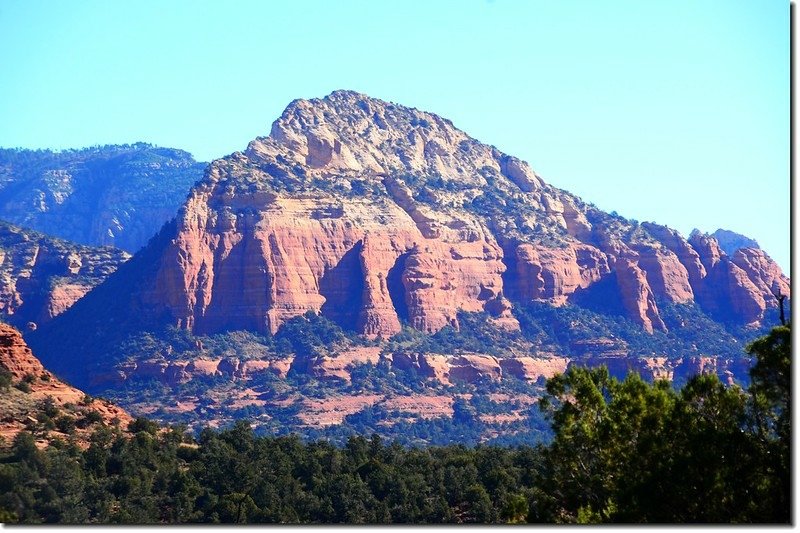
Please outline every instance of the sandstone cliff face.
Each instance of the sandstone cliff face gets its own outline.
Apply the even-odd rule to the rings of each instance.
[[[689,243],[697,252],[706,274],[700,282],[697,292],[699,303],[713,315],[722,319],[747,324],[757,324],[762,321],[768,308],[777,306],[776,294],[791,297],[789,280],[775,263],[760,249],[744,248],[736,250],[733,258],[727,256],[713,237],[695,232],[690,236]]]
[[[28,375],[36,377],[41,376],[45,371],[43,366],[39,360],[35,358],[18,332],[10,326],[0,323],[0,366],[10,373],[15,380],[21,380]]]
[[[76,245],[48,237],[4,223],[0,223],[0,316],[22,328],[44,324],[65,310],[114,271],[128,256],[125,252],[110,248],[91,248]]]
[[[0,150],[0,218],[51,235],[89,246],[113,246],[131,252],[138,250],[156,233],[163,224],[172,218],[193,184],[201,178],[205,164],[196,162],[187,152],[138,143],[133,145],[111,146],[55,152],[47,150]]]
[[[503,359],[499,361],[501,367],[505,375],[513,376],[519,379],[536,382],[542,379],[548,379],[558,374],[565,372],[569,363],[569,359],[565,357],[553,356],[546,356],[526,357],[518,357]]]
[[[586,288],[610,272],[607,256],[595,247],[577,243],[564,248],[550,248],[540,245],[522,244],[516,247],[516,257],[519,298],[523,300],[547,300],[556,305],[563,304],[579,288]]]

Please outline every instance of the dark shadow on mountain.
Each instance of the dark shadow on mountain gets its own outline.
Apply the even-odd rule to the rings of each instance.
[[[518,261],[516,253],[516,249],[519,244],[517,241],[511,241],[503,244],[503,254],[502,261],[506,268],[501,275],[503,283],[503,295],[511,301],[519,301],[519,290],[518,286],[520,277],[517,273],[517,265]]]
[[[406,262],[411,252],[406,252],[398,257],[393,266],[389,271],[387,275],[387,286],[394,309],[401,321],[407,322],[409,314],[407,304],[405,298],[405,289],[402,282],[402,275],[406,267]]]
[[[325,272],[320,282],[320,294],[327,299],[321,309],[321,314],[334,322],[344,329],[355,331],[361,306],[364,287],[364,279],[360,259],[360,254],[364,244],[360,240],[355,246],[346,252],[339,262],[331,269]]]
[[[63,313],[36,330],[26,334],[25,339],[33,351],[47,368],[69,383],[92,392],[89,376],[112,370],[116,362],[110,355],[117,353],[114,348],[138,332],[165,329],[172,323],[169,311],[165,309],[153,309],[143,304],[136,295],[141,293],[146,283],[155,278],[160,264],[159,260],[175,235],[177,226],[174,219],[165,224],[143,249],[118,268],[116,272]]]
[[[570,302],[576,305],[601,314],[621,316],[626,317],[626,311],[623,305],[623,296],[621,292],[615,275],[613,273],[606,276],[584,289],[578,288],[570,298]]]

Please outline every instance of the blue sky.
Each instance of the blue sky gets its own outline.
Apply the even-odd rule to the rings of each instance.
[[[694,226],[709,232],[721,226],[754,237],[786,269],[789,264],[789,3],[775,0],[644,0],[344,1],[74,1],[0,0],[0,147],[65,148],[99,144],[144,141],[186,149],[204,161],[244,148],[250,139],[268,133],[270,124],[293,98],[323,96],[341,87],[444,115],[475,138],[529,161],[547,181],[628,218],[665,223],[687,234]]]

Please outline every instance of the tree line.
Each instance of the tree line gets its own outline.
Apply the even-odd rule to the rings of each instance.
[[[195,439],[179,427],[163,428],[143,418],[132,422],[128,433],[104,426],[93,433],[86,448],[76,442],[54,441],[47,449],[38,449],[32,434],[22,431],[0,456],[0,521],[32,523],[500,523],[688,523],[786,523],[790,522],[790,326],[779,326],[747,347],[756,360],[748,389],[726,386],[714,375],[696,376],[679,390],[665,382],[647,383],[633,373],[620,382],[603,369],[573,368],[549,381],[541,406],[553,427],[554,439],[545,445],[508,447],[455,445],[415,448],[382,441],[379,436],[350,438],[341,448],[323,440],[304,442],[297,436],[257,437],[245,420],[223,431],[205,430]]]

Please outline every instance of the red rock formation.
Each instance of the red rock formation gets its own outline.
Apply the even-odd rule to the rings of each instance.
[[[352,368],[357,365],[362,364],[368,364],[377,365],[380,360],[381,347],[355,347],[340,353],[317,358],[311,362],[307,371],[310,374],[318,378],[324,379],[337,378],[349,382]]]
[[[0,366],[10,372],[14,380],[20,380],[29,375],[39,378],[45,372],[44,368],[40,361],[34,356],[20,334],[12,327],[0,322]]]
[[[791,296],[791,288],[789,280],[782,272],[779,266],[761,249],[749,248],[741,248],[736,251],[731,259],[736,266],[742,269],[770,307],[775,305],[773,299],[776,295]]]
[[[610,271],[606,256],[599,250],[589,245],[577,244],[563,248],[548,248],[539,245],[521,244],[516,249],[520,297],[527,300],[546,299],[557,305],[565,302],[569,296],[573,294],[577,288],[585,288],[598,280]]]
[[[450,384],[449,379],[449,372],[448,357],[444,355],[434,354],[419,354],[397,353],[392,355],[392,366],[402,370],[414,370],[424,377],[432,378],[444,384]]]
[[[478,241],[442,245],[438,243],[424,246],[415,246],[408,254],[402,279],[405,292],[405,300],[409,323],[417,329],[434,333],[446,325],[458,326],[456,310],[474,311],[485,311],[487,303],[496,299],[502,294],[502,274],[505,269],[502,259],[502,251],[494,244]]]
[[[729,259],[709,236],[693,235],[688,241],[672,230],[655,224],[639,224],[608,214],[544,182],[527,164],[473,139],[439,116],[345,91],[336,91],[324,99],[294,101],[272,126],[270,136],[254,139],[246,149],[211,163],[203,180],[193,188],[175,223],[131,261],[140,270],[113,279],[131,293],[123,297],[98,290],[84,297],[80,305],[88,311],[57,320],[60,339],[83,326],[76,323],[116,305],[115,324],[133,323],[141,315],[201,334],[243,329],[273,334],[289,319],[312,310],[359,334],[385,338],[400,332],[403,322],[429,334],[449,325],[458,328],[458,312],[488,312],[501,327],[515,328],[510,306],[539,299],[556,305],[617,298],[629,317],[647,331],[665,330],[656,299],[677,303],[695,302],[712,315],[746,325],[762,322],[773,289],[788,290],[788,281],[765,256],[741,250]],[[405,363],[443,381],[450,378],[453,363],[427,353]],[[191,368],[165,365],[140,368],[176,382],[190,378]],[[32,341],[46,337],[41,329],[31,336]]]
[[[746,248],[738,249],[732,259],[723,252],[714,238],[700,233],[693,233],[688,242],[695,248],[707,272],[696,290],[699,303],[713,314],[729,320],[732,319],[740,323],[756,325],[763,320],[767,309],[778,305],[775,295],[779,293],[790,298],[790,289],[789,280],[782,273],[779,268],[762,250]]]
[[[645,273],[647,281],[655,295],[662,297],[669,301],[677,303],[685,303],[693,300],[694,296],[687,269],[680,261],[677,255],[668,249],[665,250],[654,246],[641,246],[636,249],[639,255],[637,264]]]
[[[499,360],[495,357],[487,355],[477,354],[467,354],[453,357],[448,360],[449,366],[449,375],[450,379],[472,382],[482,379],[499,380],[502,376],[502,371]]]
[[[392,301],[388,280],[393,269],[400,268],[401,272],[397,274],[396,278],[400,278],[405,263],[398,264],[398,259],[401,255],[402,245],[395,240],[385,238],[372,234],[367,234],[362,241],[362,245],[359,254],[363,283],[363,289],[361,295],[361,305],[356,328],[367,336],[386,335],[391,335],[401,330],[399,318]]]
[[[696,251],[706,271],[710,272],[719,264],[723,256],[725,255],[714,238],[707,235],[696,232],[690,236],[689,242]]]
[[[623,304],[630,317],[637,322],[646,330],[652,333],[654,329],[667,329],[660,317],[653,293],[643,272],[636,263],[628,259],[619,259],[616,264],[616,274],[623,300]]]
[[[493,356],[480,354],[447,355],[433,354],[417,354],[397,353],[392,355],[392,366],[404,370],[415,369],[421,376],[432,378],[444,384],[450,384],[453,379],[462,381],[473,382],[484,378],[492,380],[502,379],[503,371],[500,365],[502,361]]]
[[[10,326],[0,323],[0,368],[10,373],[13,381],[25,380],[28,384],[29,391],[20,398],[13,394],[7,394],[2,406],[7,407],[16,397],[18,404],[15,408],[9,409],[9,413],[18,413],[41,401],[50,398],[56,407],[67,409],[68,405],[72,411],[94,411],[99,414],[103,423],[110,425],[117,424],[124,428],[133,420],[127,412],[105,400],[91,399],[87,402],[85,393],[61,381],[43,367],[41,363],[33,354],[18,331]],[[26,426],[23,419],[15,419],[13,415],[0,412],[0,435],[9,441]],[[81,407],[72,407],[78,403]]]
[[[547,379],[566,371],[569,362],[569,358],[552,356],[550,357],[519,357],[503,359],[498,360],[504,375],[508,375],[528,381],[537,381],[542,378]]]
[[[273,332],[286,320],[310,310],[322,313],[341,323],[350,324],[364,334],[388,336],[399,331],[398,304],[414,327],[433,332],[448,324],[456,325],[456,310],[480,311],[502,294],[502,252],[495,243],[483,240],[450,243],[425,239],[412,219],[396,205],[386,204],[378,214],[365,202],[357,199],[336,201],[320,198],[315,201],[264,197],[260,215],[235,217],[227,212],[209,212],[206,195],[198,190],[185,209],[177,238],[164,254],[154,289],[145,298],[151,303],[167,306],[177,326],[210,333],[231,327]],[[403,261],[401,277],[403,294],[392,300],[390,274],[402,256]],[[357,225],[353,214],[392,220],[391,227],[376,234],[375,222]],[[256,200],[236,197],[236,205]]]
[[[504,293],[504,277],[518,300],[547,300],[558,306],[613,273],[629,317],[648,331],[665,328],[654,298],[680,303],[696,299],[709,308],[718,305],[721,289],[742,321],[753,322],[762,306],[748,297],[749,286],[737,270],[726,267],[727,275],[708,276],[724,259],[714,240],[696,236],[691,245],[674,231],[654,224],[634,225],[602,213],[565,192],[546,185],[526,163],[473,140],[441,117],[340,90],[322,100],[294,101],[273,125],[270,136],[253,140],[245,151],[214,162],[180,213],[176,236],[161,256],[157,276],[141,297],[147,305],[167,310],[176,326],[205,334],[232,328],[274,333],[285,320],[312,310],[364,335],[387,337],[400,331],[401,320],[429,333],[448,325],[457,326],[458,311],[488,311],[512,323]],[[740,260],[756,272],[765,262]],[[492,192],[494,201],[475,204],[486,191]],[[776,274],[751,276],[772,284]],[[505,257],[499,242],[514,256]]]

